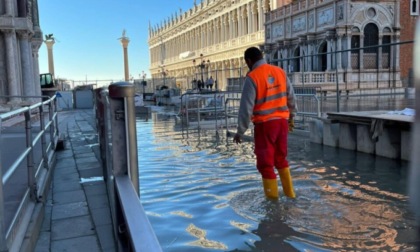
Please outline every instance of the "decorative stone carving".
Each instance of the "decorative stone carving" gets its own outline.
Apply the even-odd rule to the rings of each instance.
[[[306,28],[306,16],[301,16],[293,19],[292,23],[292,32],[300,32],[305,30]]]
[[[331,6],[330,8],[322,10],[318,13],[318,26],[321,27],[326,25],[334,23],[333,22],[333,16],[334,14],[333,9]]]
[[[284,36],[284,26],[282,22],[276,22],[278,23],[274,23],[272,27],[272,34],[273,34],[272,38],[274,39]]]
[[[339,21],[344,20],[344,5],[341,5],[337,6],[337,20]]]
[[[309,14],[308,21],[308,25],[309,29],[313,29],[314,27],[314,13],[310,13],[312,14]]]

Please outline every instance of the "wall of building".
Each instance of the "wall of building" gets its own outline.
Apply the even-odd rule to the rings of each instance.
[[[401,87],[400,72],[400,55],[398,46],[388,47],[379,47],[385,43],[396,43],[400,42],[399,1],[391,0],[386,1],[318,0],[295,0],[289,4],[267,13],[265,25],[265,44],[264,48],[269,60],[278,64],[289,72],[295,80],[295,84],[303,83],[320,85],[324,90],[328,85],[332,90],[337,82],[346,89],[350,90],[361,87],[371,89],[379,87]],[[370,48],[356,50],[349,53],[344,51],[353,48],[363,48],[370,47]],[[299,77],[299,73],[294,72],[307,72],[304,79]],[[335,51],[341,51],[345,52],[335,55]]]
[[[41,100],[39,99],[20,97],[18,96],[41,96],[39,81],[38,51],[42,43],[42,33],[39,26],[38,5],[38,0],[5,0],[0,2],[0,97],[0,105],[3,106],[7,104],[14,106],[32,103]]]
[[[201,78],[201,69],[198,65],[204,60],[206,63],[204,79],[217,73],[219,89],[225,89],[229,79],[236,78],[245,73],[243,55],[245,49],[251,46],[261,46],[264,42],[264,16],[266,12],[271,10],[274,0],[250,0],[240,1],[206,0],[198,4],[194,4],[193,8],[164,21],[162,25],[150,28],[149,45],[151,66],[150,71],[153,78],[161,78],[165,76],[177,78],[177,83],[181,82],[182,89],[191,88],[190,82],[194,76]]]
[[[418,18],[418,15],[411,15],[412,10],[410,9],[412,1],[410,0],[405,0],[400,2],[400,25],[401,23],[400,37],[401,41],[413,41],[415,36],[415,29]],[[413,44],[407,44],[401,46],[401,59],[405,59],[400,62],[401,70],[401,76],[403,83],[409,86],[413,86],[413,79],[411,78],[412,74],[413,64]],[[417,5],[419,5],[420,1],[417,1]]]

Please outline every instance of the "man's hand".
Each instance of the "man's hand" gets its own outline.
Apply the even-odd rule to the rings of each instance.
[[[242,138],[240,134],[236,133],[234,137],[234,142],[238,144],[242,142]]]
[[[293,132],[294,128],[294,118],[292,117],[290,117],[288,121],[288,130],[289,132]]]

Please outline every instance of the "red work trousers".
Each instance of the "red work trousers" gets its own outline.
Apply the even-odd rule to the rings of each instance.
[[[280,169],[285,168],[289,166],[287,159],[286,161],[287,153],[288,119],[275,119],[266,122],[255,124],[254,131],[255,154],[257,160],[256,165],[258,170],[264,179],[276,179],[276,174],[273,168]]]

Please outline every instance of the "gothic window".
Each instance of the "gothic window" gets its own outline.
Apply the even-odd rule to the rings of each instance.
[[[410,14],[413,16],[418,16],[419,14],[419,0],[410,0]]]
[[[366,48],[362,51],[364,52],[363,58],[364,66],[367,69],[377,69],[377,65],[378,47],[374,47],[378,45],[379,38],[379,34],[378,27],[374,24],[372,23],[368,23],[364,29],[364,48]]]
[[[327,60],[328,62],[327,56],[328,58],[327,49],[327,42],[325,41],[320,45],[319,49],[318,68],[317,66],[318,70],[319,70],[323,72],[327,70]]]
[[[294,50],[294,54],[293,54],[295,58],[293,61],[292,66],[291,72],[299,72],[301,71],[300,64],[301,59],[300,56],[301,56],[300,53],[300,47],[298,47]]]
[[[279,52],[278,50],[274,50],[274,52],[272,54],[272,64],[278,66],[279,64],[279,59],[278,54],[279,56]]]
[[[386,69],[390,67],[391,51],[391,46],[385,44],[390,44],[391,42],[391,36],[387,35],[384,35],[382,39],[382,44],[384,45],[382,48],[382,68]]]
[[[351,65],[352,69],[359,69],[359,50],[352,50],[351,53]],[[361,48],[360,47],[360,36],[358,35],[353,35],[351,38],[351,49]]]

